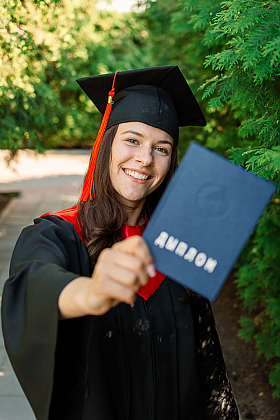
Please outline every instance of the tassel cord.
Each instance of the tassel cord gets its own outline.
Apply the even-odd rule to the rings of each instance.
[[[114,88],[116,77],[118,70],[114,76],[112,87],[108,95],[108,100],[104,114],[94,146],[92,151],[91,158],[88,170],[85,181],[83,187],[82,194],[80,200],[82,202],[86,202],[89,196],[91,201],[93,199],[92,194],[92,190],[95,198],[94,181],[94,175],[96,163],[97,158],[101,142],[108,124],[108,121],[111,113],[113,102],[113,98],[115,94],[115,86]]]

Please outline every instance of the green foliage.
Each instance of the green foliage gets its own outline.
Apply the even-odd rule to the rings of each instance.
[[[208,123],[204,130],[189,128],[182,133],[181,154],[191,139],[201,142],[217,152],[229,156],[233,161],[258,175],[274,182],[280,187],[280,24],[280,3],[275,0],[231,0],[217,3],[213,0],[181,0],[168,2],[159,0],[148,2],[149,6],[146,12],[147,26],[154,43],[153,54],[157,64],[179,64],[205,112]],[[241,319],[240,336],[246,340],[254,339],[259,353],[263,353],[275,365],[269,377],[271,384],[275,386],[274,397],[280,397],[280,258],[280,198],[278,192],[259,223],[253,236],[247,245],[238,263],[239,269],[237,283],[239,296],[248,312],[248,316]],[[166,48],[164,50],[159,47],[165,41]],[[202,95],[202,99],[197,93],[197,88]]]
[[[280,217],[279,200],[277,199],[272,202],[270,207],[265,213],[259,223],[250,248],[246,254],[243,254],[241,267],[239,273],[237,286],[239,295],[242,299],[244,305],[248,310],[250,315],[241,319],[240,337],[247,341],[251,339],[255,340],[259,353],[265,355],[267,360],[273,359],[275,363],[273,370],[270,375],[270,380],[271,384],[276,386],[274,397],[280,397],[280,363],[279,361],[280,355],[280,267],[279,263],[280,237],[279,233],[280,227]]]
[[[213,107],[220,99],[220,107],[224,103],[230,104],[235,116],[242,121],[238,130],[240,147],[230,149],[230,155],[235,162],[244,166],[255,173],[280,185],[280,149],[279,145],[280,131],[279,116],[280,102],[279,67],[280,46],[279,42],[280,14],[279,3],[274,1],[238,1],[223,2],[224,9],[215,17],[213,32],[226,43],[220,53],[209,55],[204,63],[221,72],[214,85],[210,80],[206,87],[214,87],[217,97],[210,101]],[[273,396],[280,397],[280,282],[280,237],[279,233],[280,223],[279,197],[277,196],[259,223],[247,256],[242,259],[243,264],[239,271],[237,283],[240,297],[252,315],[241,319],[240,336],[246,340],[254,339],[259,353],[264,354],[268,360],[275,359],[275,365],[270,375],[270,381],[276,388]]]
[[[270,374],[270,379],[272,384],[276,385],[279,384],[280,378],[280,365],[278,362],[273,368]],[[280,398],[280,393],[278,389],[273,394],[275,398]]]
[[[241,138],[250,138],[252,143],[255,139],[257,144],[262,144],[268,146],[278,145],[280,133],[279,114],[280,97],[279,70],[279,62],[280,46],[279,42],[280,14],[279,3],[275,1],[251,1],[235,0],[222,3],[224,9],[215,16],[213,32],[219,39],[223,39],[224,45],[221,51],[206,57],[205,64],[220,72],[213,87],[213,82],[207,81],[215,90],[217,97],[210,101],[210,105],[217,106],[217,98],[220,106],[224,103],[230,104],[234,113],[242,122],[239,127],[238,133]],[[206,90],[204,95],[209,95]]]
[[[172,0],[168,2],[159,0],[155,2],[149,1],[145,15],[147,22],[147,30],[152,41],[151,52],[155,65],[177,64],[186,78],[191,88],[199,102],[206,116],[208,123],[205,128],[189,127],[181,129],[179,146],[180,156],[182,156],[190,142],[194,140],[203,144],[221,154],[226,154],[227,149],[238,145],[237,130],[237,124],[232,124],[232,116],[228,106],[218,107],[210,106],[206,96],[202,99],[202,90],[198,90],[208,79],[212,79],[212,84],[209,83],[208,95],[212,94],[215,90],[214,84],[219,82],[219,73],[208,68],[205,70],[204,63],[205,57],[211,53],[217,52],[219,48],[219,42],[211,32],[214,17],[221,9],[220,4],[213,0],[201,1]]]
[[[0,34],[0,63],[1,67],[0,82],[0,147],[14,151],[23,148],[35,148],[39,150],[51,147],[71,147],[86,146],[93,143],[100,123],[100,116],[91,102],[82,92],[75,80],[80,77],[141,66],[146,67],[149,59],[145,49],[147,41],[141,18],[132,13],[122,15],[97,9],[95,0],[29,1],[11,0],[0,2],[0,8],[3,24]]]
[[[221,3],[222,9],[214,17],[211,31],[217,38],[221,44],[218,52],[206,56],[205,65],[218,73],[214,80],[207,80],[203,86],[205,99],[211,95],[216,95],[209,102],[210,106],[218,109],[228,105],[238,124],[238,147],[232,147],[229,151],[230,157],[237,163],[259,175],[280,185],[280,114],[279,56],[280,52],[279,36],[280,22],[280,12],[279,3],[275,1],[253,1],[233,0]],[[244,340],[254,339],[259,353],[265,354],[266,358],[275,360],[275,366],[270,376],[270,383],[276,387],[274,397],[280,397],[279,359],[280,355],[280,266],[280,237],[279,233],[280,221],[279,196],[276,195],[273,202],[259,223],[253,238],[242,257],[242,265],[239,271],[237,283],[240,298],[252,315],[241,319],[240,335]]]

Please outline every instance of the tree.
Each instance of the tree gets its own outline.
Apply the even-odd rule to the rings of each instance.
[[[0,10],[4,25],[0,34],[2,41],[0,49],[1,63],[0,88],[1,105],[0,110],[0,126],[1,148],[9,149],[13,152],[23,148],[35,148],[39,150],[51,147],[68,147],[87,146],[94,141],[100,121],[100,116],[91,102],[82,92],[75,80],[80,77],[141,66],[147,66],[148,57],[145,47],[147,41],[142,21],[135,14],[120,14],[99,10],[96,6],[97,0],[28,1],[12,0],[0,3]]]
[[[280,65],[279,61],[280,53],[280,12],[279,3],[275,1],[234,1],[222,2],[223,8],[216,16],[212,32],[225,41],[224,49],[207,57],[205,63],[221,73],[213,80],[203,85],[218,96],[210,100],[210,105],[219,108],[225,103],[230,104],[234,117],[242,121],[238,129],[240,146],[230,149],[230,156],[235,162],[244,166],[255,173],[280,185],[280,123],[280,86],[279,81]],[[280,219],[279,192],[259,224],[253,239],[242,259],[242,266],[239,271],[238,280],[239,295],[252,316],[242,318],[240,336],[246,340],[254,338],[259,353],[263,353],[268,360],[273,358],[275,365],[270,375],[271,384],[277,386],[273,396],[280,397],[280,365],[279,361],[280,353],[280,298],[279,275],[280,248],[279,233]],[[210,93],[205,90],[205,97]]]
[[[202,105],[206,112],[206,118],[209,122],[202,135],[195,133],[194,138],[220,153],[227,155],[238,164],[269,180],[273,181],[280,187],[280,146],[279,142],[280,126],[279,104],[280,98],[279,66],[280,50],[280,9],[279,2],[274,0],[232,0],[219,3],[212,0],[186,0],[172,1],[167,4],[162,0],[148,3],[146,14],[150,35],[155,43],[154,52],[157,64],[163,61],[177,63],[187,74],[188,66],[193,67],[189,71],[191,86],[195,89],[198,85],[203,93]],[[246,340],[254,339],[259,352],[274,361],[274,367],[270,375],[270,383],[276,387],[274,397],[280,396],[280,269],[280,248],[279,233],[280,219],[279,190],[260,222],[251,241],[240,259],[237,283],[240,297],[249,312],[247,317],[242,318],[240,336]],[[159,43],[163,43],[161,32],[166,35],[168,48],[160,52]],[[187,141],[184,145],[189,141],[189,134],[185,134]]]

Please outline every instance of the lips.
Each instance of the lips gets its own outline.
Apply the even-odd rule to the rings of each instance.
[[[144,181],[142,180],[146,180],[151,177],[150,176],[146,174],[137,172],[137,171],[126,169],[124,169],[124,172],[128,175],[135,179],[141,180]]]

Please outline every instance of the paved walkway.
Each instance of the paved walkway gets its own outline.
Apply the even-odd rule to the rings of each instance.
[[[66,152],[58,151],[51,151],[42,156],[29,152],[21,152],[17,164],[13,163],[9,169],[6,165],[5,158],[8,154],[4,151],[0,151],[0,192],[20,192],[19,197],[12,199],[0,217],[0,297],[1,299],[3,285],[8,277],[9,261],[16,241],[23,227],[32,224],[34,218],[49,211],[58,211],[74,204],[79,196],[82,182],[82,176],[86,170],[89,157],[89,151],[73,151]],[[0,420],[36,420],[29,405],[14,374],[5,351],[4,344],[1,331],[0,336]]]

